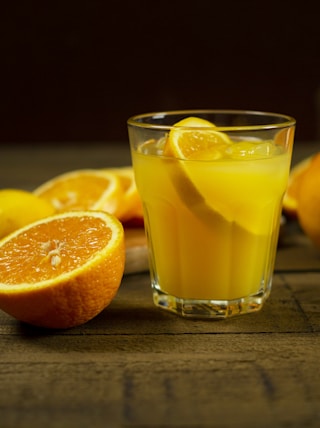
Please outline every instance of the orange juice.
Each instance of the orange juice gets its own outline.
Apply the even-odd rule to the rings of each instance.
[[[248,161],[242,160],[228,160],[216,162],[184,161],[139,153],[133,153],[133,161],[135,166],[137,186],[144,202],[145,220],[151,245],[154,255],[152,264],[156,264],[155,270],[162,290],[170,294],[184,298],[229,300],[239,298],[258,291],[264,278],[267,282],[273,269],[274,257],[269,257],[270,247],[275,248],[277,242],[279,218],[288,175],[289,154],[283,154],[272,158]],[[185,171],[193,182],[195,195],[190,190]]]
[[[137,186],[143,202],[145,224],[150,250],[150,270],[155,303],[170,310],[188,316],[188,306],[190,306],[190,316],[194,315],[194,302],[203,307],[198,312],[199,316],[227,316],[260,309],[262,302],[269,296],[276,252],[283,195],[287,185],[291,154],[289,150],[271,140],[231,140],[221,147],[217,145],[219,153],[214,155],[212,160],[206,153],[204,160],[192,155],[192,159],[183,159],[165,155],[168,144],[166,136],[159,139],[154,139],[138,144],[137,149],[131,151]]]

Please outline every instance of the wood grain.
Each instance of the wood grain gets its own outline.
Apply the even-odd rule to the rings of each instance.
[[[106,420],[112,426],[189,427],[230,426],[267,427],[316,427],[319,420],[320,374],[318,369],[320,320],[320,273],[276,275],[270,299],[261,312],[220,322],[187,320],[163,312],[153,306],[148,274],[126,275],[117,297],[111,305],[92,321],[80,327],[65,331],[49,332],[24,325],[0,311],[0,408],[4,427],[58,426],[68,420],[68,427],[103,426]]]

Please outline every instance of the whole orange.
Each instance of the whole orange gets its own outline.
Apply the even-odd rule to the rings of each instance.
[[[298,163],[294,166],[292,168],[290,172],[287,189],[283,201],[283,210],[286,215],[290,217],[297,218],[297,207],[298,203],[297,199],[301,183],[301,179],[310,165],[313,156],[309,156]]]
[[[308,167],[302,176],[297,197],[297,214],[300,225],[302,229],[305,233],[316,246],[320,249],[320,153],[316,153],[312,158]]]

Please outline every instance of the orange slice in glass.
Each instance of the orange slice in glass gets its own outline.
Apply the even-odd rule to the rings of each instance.
[[[216,131],[214,124],[204,119],[195,117],[188,117],[176,123],[170,132],[164,148],[164,155],[171,156],[182,159],[205,160],[213,160],[221,158],[225,149],[232,143],[226,133]]]

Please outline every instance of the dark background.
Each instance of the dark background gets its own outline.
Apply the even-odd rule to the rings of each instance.
[[[158,1],[97,1],[21,1],[3,2],[0,15],[0,47],[1,59],[0,82],[0,142],[127,141],[126,119],[131,115],[150,111],[187,108],[234,108],[263,110],[289,114],[295,117],[298,123],[296,137],[300,140],[313,140],[320,137],[318,128],[317,93],[320,83],[320,24],[315,2],[298,2],[274,0],[268,2],[250,1]]]

